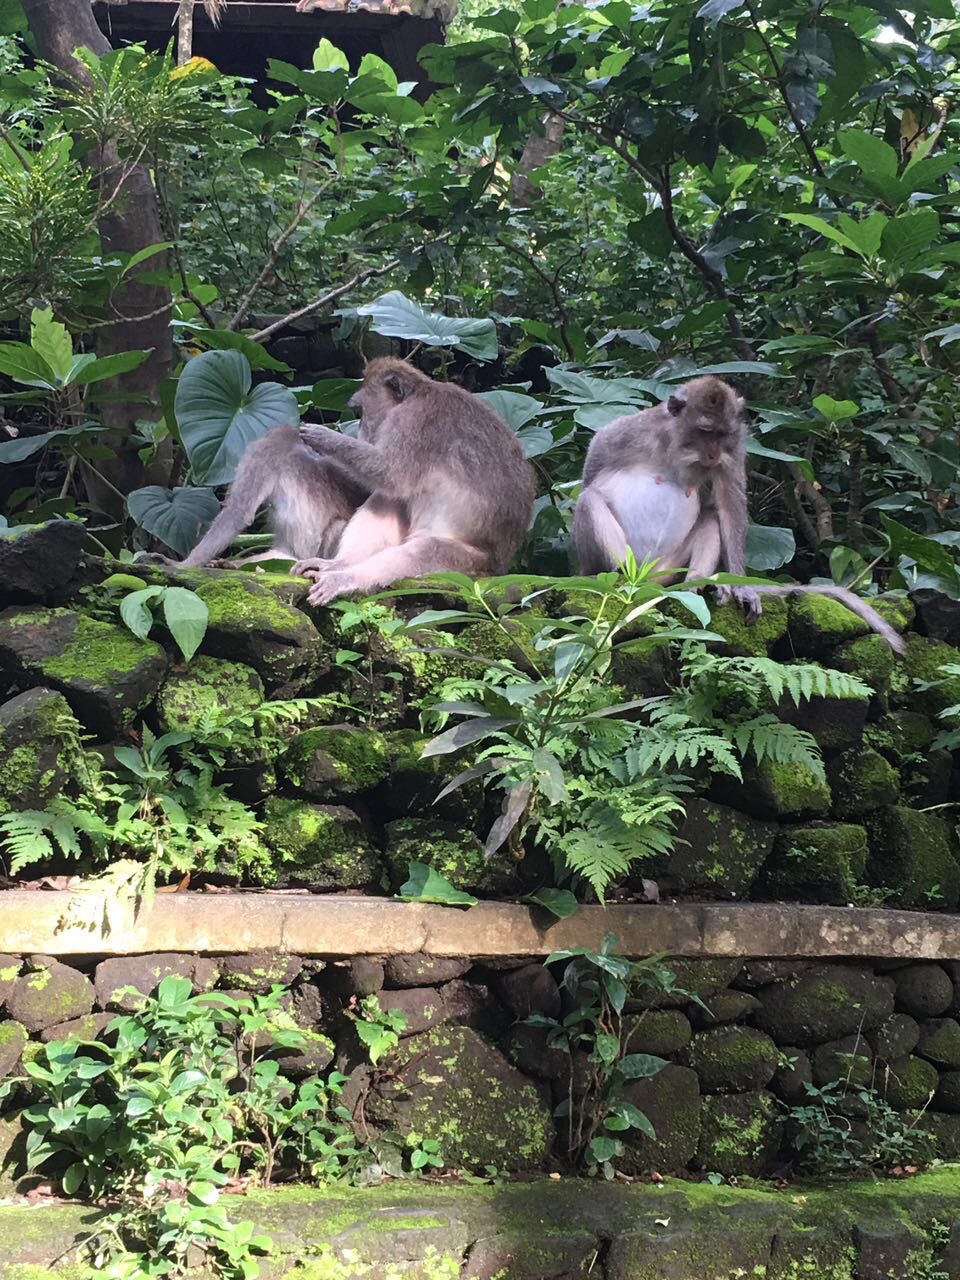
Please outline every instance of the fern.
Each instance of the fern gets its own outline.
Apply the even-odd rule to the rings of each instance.
[[[752,754],[759,763],[766,759],[778,764],[797,764],[807,769],[821,781],[825,781],[825,772],[818,745],[811,734],[793,725],[779,721],[771,715],[763,715],[733,727],[731,737],[742,755]]]
[[[634,858],[632,853],[610,839],[608,833],[588,828],[576,828],[559,838],[558,849],[562,853],[567,867],[587,880],[601,903],[611,881],[625,874]]]

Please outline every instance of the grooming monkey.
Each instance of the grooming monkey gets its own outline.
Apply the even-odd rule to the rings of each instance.
[[[345,593],[377,591],[400,579],[453,570],[480,576],[506,572],[530,522],[535,491],[533,473],[514,434],[483,401],[453,384],[434,381],[404,361],[387,357],[369,362],[361,386],[349,403],[363,415],[360,437],[355,439],[320,425],[302,425],[300,437],[321,459],[351,474],[371,494],[344,527],[335,558],[304,558],[291,571],[315,580],[307,599],[314,604],[326,603]]]
[[[723,565],[730,574],[746,576],[745,549],[747,525],[746,440],[742,398],[722,380],[708,375],[686,383],[660,405],[616,419],[597,432],[587,452],[582,489],[573,518],[573,543],[580,571],[587,574],[615,568],[630,547],[639,562],[656,558],[667,576],[676,577],[683,568],[690,579],[710,577]],[[902,639],[866,602],[845,588],[833,586],[720,586],[716,589],[721,603],[734,597],[754,620],[761,613],[761,595],[786,596],[796,591],[833,597],[859,616],[898,653],[905,648]]]

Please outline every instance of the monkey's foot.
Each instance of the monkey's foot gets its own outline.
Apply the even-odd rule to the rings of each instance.
[[[339,596],[356,591],[357,587],[352,575],[347,570],[329,570],[315,576],[315,584],[310,590],[307,597],[308,603],[312,605],[328,604]]]
[[[296,561],[290,569],[291,576],[308,577],[314,577],[319,574],[327,572],[339,566],[339,561],[314,557]]]
[[[734,600],[738,603],[747,615],[748,622],[755,622],[761,613],[761,604],[760,597],[755,588],[748,586],[739,586],[719,585],[717,589],[717,599],[719,604],[724,604]]]

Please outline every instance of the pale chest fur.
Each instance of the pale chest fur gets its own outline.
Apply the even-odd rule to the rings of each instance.
[[[670,475],[635,467],[605,475],[602,486],[605,498],[618,520],[637,559],[660,558],[679,548],[693,529],[700,514],[701,505],[698,490],[693,486],[686,486]]]

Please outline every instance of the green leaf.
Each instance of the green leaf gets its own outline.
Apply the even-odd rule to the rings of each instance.
[[[822,394],[814,399],[813,405],[828,421],[833,422],[843,421],[854,417],[860,412],[860,408],[855,402],[848,400],[838,401],[826,394]]]
[[[68,378],[68,383],[74,385],[87,385],[118,376],[137,368],[151,355],[151,349],[134,349],[100,358],[92,358]]]
[[[955,586],[958,580],[958,570],[954,558],[946,548],[933,540],[916,533],[892,518],[881,512],[881,521],[883,528],[890,540],[891,548],[896,554],[905,556],[922,568],[934,574]]]
[[[882,212],[874,212],[867,218],[857,221],[842,211],[838,216],[837,223],[838,227],[850,240],[864,258],[873,258],[878,253],[884,229],[889,219]]]
[[[710,25],[716,25],[724,16],[744,6],[745,0],[707,0],[697,11],[696,17],[704,19]]]
[[[860,254],[855,242],[842,232],[822,218],[812,215],[796,213],[789,213],[784,216],[788,222],[807,227],[818,232],[826,238],[854,252]]]
[[[485,401],[502,420],[516,432],[543,410],[540,401],[532,396],[510,391],[498,390],[478,393],[478,398]]]
[[[940,231],[940,219],[933,209],[926,208],[907,213],[889,220],[883,231],[882,246],[884,259],[891,265],[903,270],[907,269],[936,238]]]
[[[633,1079],[649,1077],[655,1075],[668,1063],[662,1058],[648,1054],[627,1054],[618,1064],[620,1072],[628,1079]]]
[[[364,200],[353,202],[345,211],[327,222],[325,229],[326,235],[343,235],[352,233],[362,227],[367,228],[381,221],[391,219],[407,210],[406,201],[398,195],[387,193],[382,193]]]
[[[521,900],[544,908],[559,919],[566,919],[579,909],[579,902],[570,890],[544,887],[524,896]]]
[[[349,61],[346,54],[334,45],[327,38],[322,38],[314,51],[312,58],[312,65],[315,71],[324,71],[341,70],[349,72]]]
[[[169,585],[165,590],[163,600],[164,619],[173,638],[187,662],[191,659],[202,641],[208,627],[209,613],[207,605],[193,590]]]
[[[588,1146],[587,1158],[599,1165],[615,1158],[623,1149],[622,1144],[617,1140],[600,1135],[593,1138]]]
[[[41,356],[29,345],[18,342],[0,343],[0,373],[24,385],[53,390],[57,388],[57,377]]]
[[[272,356],[263,345],[242,333],[224,329],[198,328],[188,323],[175,322],[175,328],[189,332],[191,341],[209,350],[237,350],[247,359],[252,370],[269,370],[282,373],[292,372],[290,366]]]
[[[160,586],[151,586],[139,591],[133,592],[122,600],[120,606],[121,619],[134,635],[144,641],[148,636],[154,621],[153,614],[148,606],[148,602],[161,596],[165,589]]]
[[[126,276],[143,262],[168,249],[173,247],[174,241],[154,243],[137,251],[131,255],[122,270],[121,278]]]
[[[72,341],[64,325],[54,320],[52,310],[35,308],[31,315],[31,346],[53,373],[60,385],[64,384],[70,369],[73,357]]]
[[[191,359],[180,376],[175,399],[175,414],[195,478],[208,485],[230,484],[238,463],[248,445],[278,425],[296,425],[299,421],[299,408],[293,392],[277,383],[262,383],[251,390],[252,376],[249,361],[238,351],[209,351]]]
[[[29,436],[25,436],[0,443],[0,464],[20,462],[54,442],[64,438],[101,433],[106,429],[101,426],[93,423],[84,423],[71,428]]]
[[[762,526],[752,523],[748,525],[746,544],[746,567],[755,571],[770,571],[777,570],[794,558],[796,550],[794,533],[788,528]]]
[[[385,83],[387,87],[395,91],[398,87],[398,78],[393,68],[379,56],[373,53],[367,53],[362,57],[358,70],[358,77],[369,76],[375,76]]]
[[[86,1167],[80,1160],[70,1165],[62,1175],[61,1183],[64,1194],[68,1197],[73,1197],[81,1187],[86,1177]]]
[[[149,534],[159,540],[181,558],[185,557],[200,539],[220,510],[220,503],[212,489],[188,486],[170,489],[159,486],[147,486],[130,493],[127,498],[129,516]]]
[[[898,159],[897,152],[882,139],[863,130],[847,129],[839,132],[838,137],[842,151],[851,160],[858,165],[865,176],[881,182],[895,181],[897,177]]]
[[[449,881],[426,864],[416,861],[409,862],[408,879],[400,888],[397,895],[402,900],[423,902],[454,906],[472,907],[477,904],[478,899],[469,894],[456,889]]]
[[[398,291],[391,291],[371,303],[357,308],[357,314],[371,317],[373,330],[382,335],[395,337],[432,346],[457,347],[478,359],[488,361],[496,359],[498,352],[496,328],[492,320],[474,319],[455,319],[424,308]]]

